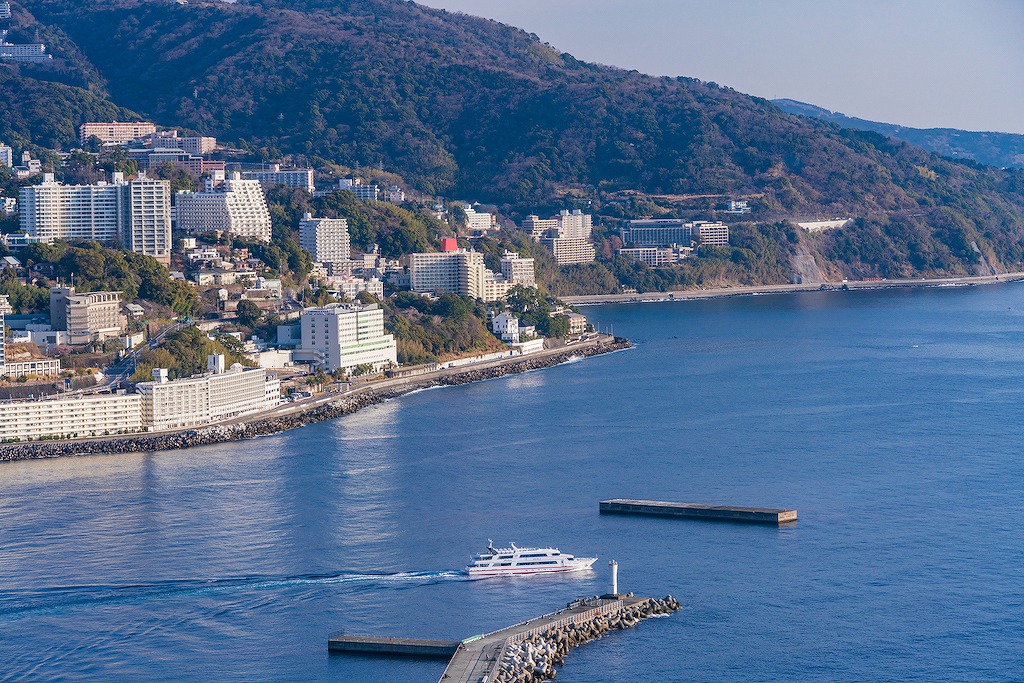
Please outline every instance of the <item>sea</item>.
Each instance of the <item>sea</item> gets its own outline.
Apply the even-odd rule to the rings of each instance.
[[[0,679],[7,681],[277,681],[434,682],[443,673],[443,662],[328,655],[331,632],[457,640],[515,623],[610,589],[609,560],[619,562],[619,589],[647,596],[673,595],[684,604],[678,613],[606,635],[571,652],[556,679],[567,682],[624,681],[1024,681],[1024,284],[980,287],[809,293],[584,308],[596,325],[632,339],[636,348],[481,383],[418,392],[335,420],[264,438],[185,450],[0,464]],[[615,497],[798,509],[799,522],[781,527],[598,514],[598,501]],[[489,542],[540,545],[599,559],[592,570],[580,574],[470,580],[462,569]]]

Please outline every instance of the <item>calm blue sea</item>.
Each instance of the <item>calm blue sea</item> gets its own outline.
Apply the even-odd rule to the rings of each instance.
[[[5,464],[0,467],[0,672],[2,680],[433,682],[444,670],[441,663],[327,656],[330,631],[457,639],[513,623],[608,589],[607,560],[619,561],[621,589],[682,599],[682,612],[604,637],[571,653],[558,681],[1008,681],[1024,679],[1024,285],[979,288],[790,295],[585,309],[593,319],[636,341],[635,350],[474,385],[420,392],[347,417],[269,438],[185,451]],[[800,521],[790,529],[598,515],[597,502],[610,496],[798,508]],[[573,576],[470,581],[458,572],[489,538],[600,556],[594,572]]]

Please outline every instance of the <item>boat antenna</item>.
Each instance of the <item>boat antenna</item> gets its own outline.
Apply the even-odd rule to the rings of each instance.
[[[513,550],[518,550],[514,542],[510,542],[510,545]]]
[[[488,538],[488,551],[492,553],[496,553],[496,551],[493,547],[493,543],[492,539]]]

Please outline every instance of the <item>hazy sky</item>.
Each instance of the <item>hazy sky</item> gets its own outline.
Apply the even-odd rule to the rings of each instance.
[[[767,98],[788,97],[858,117],[916,127],[944,127],[1024,133],[1024,0],[1002,0],[692,0],[418,0],[428,5],[483,16],[524,28],[559,49],[582,59],[660,75],[687,75]]]

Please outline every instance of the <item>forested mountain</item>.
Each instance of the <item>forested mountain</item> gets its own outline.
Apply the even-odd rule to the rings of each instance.
[[[978,132],[947,128],[921,129],[867,120],[828,110],[818,106],[789,99],[776,99],[771,102],[788,113],[812,117],[834,123],[844,128],[872,131],[902,140],[943,156],[966,159],[993,166],[1024,168],[1024,134],[993,132]]]
[[[599,202],[611,191],[626,189],[650,194],[747,196],[753,200],[756,220],[767,221],[799,215],[853,215],[862,220],[811,244],[813,250],[835,262],[835,269],[858,274],[971,273],[980,268],[979,250],[996,268],[1024,268],[1024,172],[948,160],[892,138],[785,113],[767,101],[695,79],[658,77],[580,62],[523,31],[487,20],[431,9],[400,0],[255,0],[239,4],[126,0],[96,3],[79,0],[23,0],[22,5],[46,25],[66,33],[100,76],[111,100],[167,125],[181,125],[247,146],[271,158],[283,153],[300,153],[349,165],[384,166],[427,192],[487,201],[512,209],[558,205],[559,194],[572,189]]]

